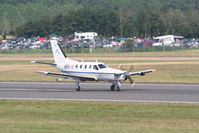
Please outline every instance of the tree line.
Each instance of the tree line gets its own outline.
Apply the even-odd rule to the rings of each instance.
[[[0,34],[12,34],[12,35],[29,37],[34,36],[44,36],[50,34],[56,34],[66,36],[76,32],[94,31],[103,36],[123,36],[150,37],[167,34],[182,35],[189,38],[192,37],[199,37],[199,0],[125,0],[99,0],[101,1],[93,0],[38,0],[0,0],[1,3],[0,8],[0,29]]]

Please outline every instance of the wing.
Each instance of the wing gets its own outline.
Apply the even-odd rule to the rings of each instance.
[[[131,72],[130,71],[129,76],[137,75],[144,76],[146,73],[155,72],[155,69],[149,69],[151,70],[147,70],[136,72]]]
[[[71,79],[85,81],[93,81],[98,80],[94,77],[83,77],[71,75],[66,74],[62,73],[49,72],[41,71],[36,73],[47,75],[45,76],[52,76],[59,77],[67,79]]]

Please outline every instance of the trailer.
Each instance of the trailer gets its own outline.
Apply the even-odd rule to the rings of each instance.
[[[166,35],[162,36],[155,37],[153,38],[155,43],[153,43],[153,46],[173,46],[173,43],[174,45],[177,41],[182,40],[185,38],[182,36]]]

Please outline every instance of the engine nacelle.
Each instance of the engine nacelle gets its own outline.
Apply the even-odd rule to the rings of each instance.
[[[143,76],[146,74],[141,72],[141,73],[138,75]]]

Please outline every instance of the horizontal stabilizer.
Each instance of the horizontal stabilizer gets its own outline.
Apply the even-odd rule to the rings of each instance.
[[[56,66],[56,64],[52,63],[43,62],[37,61],[31,61],[31,63],[33,63],[43,64],[47,65]]]

